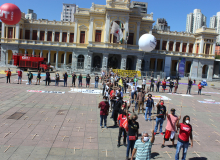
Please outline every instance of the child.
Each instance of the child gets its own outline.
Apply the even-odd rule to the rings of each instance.
[[[202,86],[200,81],[199,83],[198,86],[198,96],[200,94],[201,95]]]

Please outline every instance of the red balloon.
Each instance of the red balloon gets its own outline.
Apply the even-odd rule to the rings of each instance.
[[[10,3],[7,3],[3,4],[0,8],[0,18],[2,21],[3,22],[8,25],[14,25],[18,23],[20,21],[21,17],[21,12],[19,8],[15,5]]]

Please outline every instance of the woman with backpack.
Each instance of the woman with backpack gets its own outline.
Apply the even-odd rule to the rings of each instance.
[[[30,86],[33,78],[33,75],[29,70],[28,77],[28,83]]]

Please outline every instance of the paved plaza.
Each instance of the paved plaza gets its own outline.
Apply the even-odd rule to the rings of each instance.
[[[126,146],[117,147],[118,131],[118,127],[114,128],[112,119],[108,115],[108,129],[101,129],[99,123],[100,119],[98,105],[102,98],[101,94],[93,94],[74,92],[72,87],[64,87],[62,82],[59,87],[54,86],[54,82],[49,86],[45,86],[44,76],[41,80],[41,85],[28,85],[26,80],[21,84],[17,84],[17,75],[11,76],[11,84],[6,84],[5,75],[0,75],[0,159],[5,160],[62,160],[124,160],[126,156]],[[164,93],[152,93],[155,97],[154,101],[158,103],[160,95],[165,98],[165,105],[168,109],[175,108],[178,116],[180,113],[181,103],[183,103],[182,112],[182,116],[189,115],[191,119],[190,123],[193,128],[194,144],[193,148],[189,148],[187,154],[187,159],[194,160],[220,160],[220,83],[216,82],[209,82],[209,87],[205,87],[202,91],[202,95],[197,95],[197,86],[193,86],[191,96],[185,96],[187,85],[179,84],[178,94],[168,94],[168,90]],[[161,148],[164,136],[157,134],[152,150],[152,159],[165,160],[174,159],[176,149],[171,147],[171,142],[166,142],[167,147]],[[140,114],[138,120],[140,127],[139,133],[146,131],[150,133],[152,127],[152,122],[144,120],[144,114]],[[83,78],[83,89],[85,89],[85,81]],[[166,120],[163,125],[163,131],[167,122]],[[40,91],[57,91],[55,92],[38,92]],[[68,86],[70,86],[71,80],[69,77]],[[27,76],[23,75],[23,79],[27,80]],[[93,89],[94,85],[93,83],[89,90]],[[215,87],[211,87],[210,84],[215,84]],[[94,83],[94,77],[91,82]],[[183,80],[179,82],[187,82]]]

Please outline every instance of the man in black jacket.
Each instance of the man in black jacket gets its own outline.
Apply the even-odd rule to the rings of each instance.
[[[121,107],[123,102],[122,101],[121,95],[119,92],[117,95],[115,105],[114,103],[113,114],[114,126],[118,125],[117,124],[117,121],[118,115],[121,111]]]

